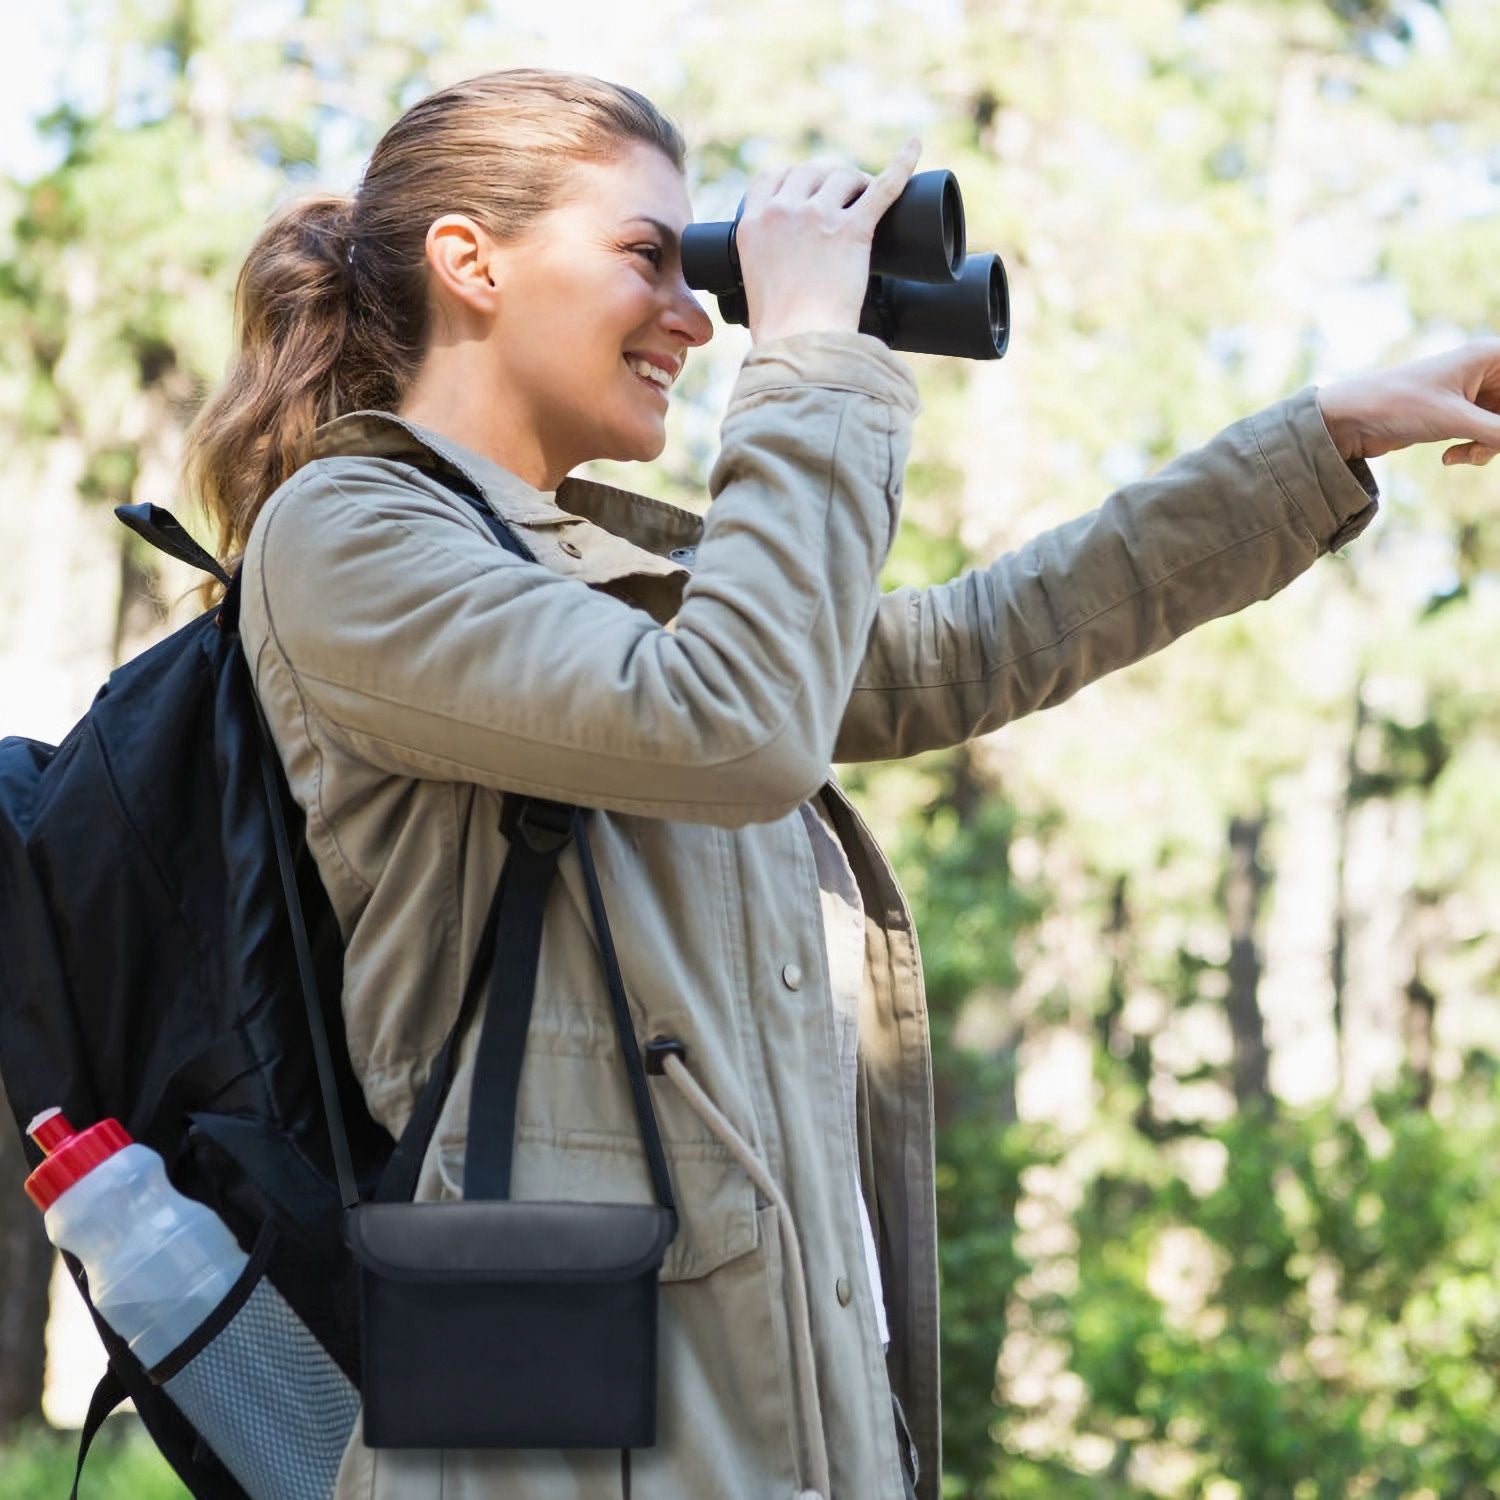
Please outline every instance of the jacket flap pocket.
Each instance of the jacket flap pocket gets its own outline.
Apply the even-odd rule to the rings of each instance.
[[[541,1281],[628,1279],[657,1267],[677,1227],[674,1215],[655,1204],[586,1203],[490,1200],[457,1202],[366,1204],[351,1210],[345,1217],[345,1238],[358,1263],[383,1276],[413,1280],[476,1280],[497,1277]]]

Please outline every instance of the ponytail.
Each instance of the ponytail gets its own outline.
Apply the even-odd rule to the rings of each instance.
[[[340,410],[339,373],[350,323],[351,269],[348,263],[352,201],[327,194],[292,202],[277,212],[257,237],[239,273],[235,294],[235,352],[224,381],[196,416],[188,434],[184,473],[188,490],[218,524],[218,553],[231,567],[239,559],[260,504],[310,457],[315,428]]]

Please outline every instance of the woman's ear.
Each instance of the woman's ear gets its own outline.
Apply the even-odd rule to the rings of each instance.
[[[498,300],[496,247],[486,231],[465,215],[451,214],[435,219],[426,234],[425,251],[435,284],[445,301],[455,301],[462,307],[487,316],[493,316]]]

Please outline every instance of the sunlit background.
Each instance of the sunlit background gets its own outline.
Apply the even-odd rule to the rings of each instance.
[[[1366,535],[1268,600],[1043,713],[954,752],[839,772],[892,856],[918,916],[936,1051],[944,1296],[944,1492],[950,1497],[1480,1497],[1499,1493],[1496,1096],[1500,793],[1500,493],[1493,470],[1442,467],[1436,446],[1375,461],[1383,512]],[[884,583],[935,583],[991,560],[1298,387],[1500,332],[1500,7],[1491,0],[759,0],[505,6],[456,0],[87,0],[14,9],[0,51],[0,417],[0,732],[60,738],[110,669],[191,613],[190,582],[127,548],[109,507],[133,499],[191,509],[175,477],[184,426],[228,356],[232,279],[273,205],[311,185],[349,190],[382,129],[430,88],[488,68],[538,63],[592,72],[643,89],[685,129],[697,217],[730,216],[751,172],[811,154],[838,154],[876,171],[909,132],[961,181],[971,249],[998,250],[1009,269],[1015,331],[1005,360],[985,366],[907,355],[923,390],[903,522]],[[74,1291],[54,1280],[44,1392],[32,1378],[50,1263],[19,1230],[30,1208],[7,1179],[0,1219],[0,1404],[0,1500],[66,1493],[72,1462],[37,1424],[76,1427],[103,1360]],[[597,473],[701,509],[721,413],[749,335],[719,322],[674,392],[667,453],[653,466]],[[123,1421],[84,1494],[178,1495]],[[7,1139],[0,1165],[18,1180],[19,1146]]]

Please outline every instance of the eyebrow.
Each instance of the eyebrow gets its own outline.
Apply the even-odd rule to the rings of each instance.
[[[629,222],[639,222],[649,224],[662,236],[669,251],[677,251],[679,244],[679,237],[676,231],[658,219],[644,215],[633,216]]]

